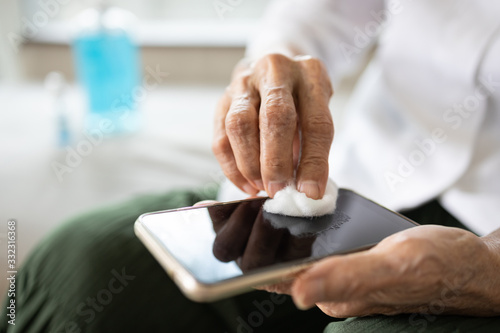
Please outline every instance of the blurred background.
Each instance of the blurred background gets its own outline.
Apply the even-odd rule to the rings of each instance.
[[[232,68],[243,55],[246,42],[266,6],[267,0],[238,1],[186,0],[117,0],[109,1],[39,0],[5,1],[0,2],[0,173],[1,275],[6,274],[6,226],[9,219],[17,219],[17,265],[21,265],[26,256],[47,233],[69,217],[90,209],[120,201],[145,193],[161,193],[173,188],[211,187],[223,177],[211,152],[212,120],[214,107],[229,81]],[[93,104],[103,104],[102,95],[129,101],[118,105],[119,115],[128,114],[126,124],[119,124],[120,119],[110,118],[117,123],[101,127],[98,122],[89,125],[89,116],[103,114],[102,120],[113,115]],[[109,88],[124,81],[130,81],[118,94]],[[117,63],[121,64],[114,71],[105,69]],[[2,277],[0,284],[3,292],[6,280]]]
[[[6,272],[6,242],[7,220],[17,220],[17,266],[21,265],[34,246],[65,219],[85,211],[131,198],[146,193],[162,193],[174,188],[213,187],[224,178],[211,151],[212,123],[214,108],[229,81],[232,68],[243,56],[246,42],[256,27],[269,0],[114,0],[108,1],[42,0],[1,1],[0,6],[0,224],[2,277]],[[335,109],[340,110],[343,100],[337,97]],[[3,294],[6,279],[0,279],[0,290]]]
[[[136,44],[141,48],[142,65],[159,64],[171,73],[170,81],[187,80],[203,81],[212,83],[215,78],[219,83],[226,80],[234,61],[241,57],[247,37],[263,12],[268,0],[147,0],[138,2],[131,0],[112,0],[107,3],[127,11],[135,16],[136,22],[129,32],[134,35]],[[24,0],[20,1],[1,1],[2,54],[2,77],[19,77],[29,79],[42,79],[50,70],[60,70],[71,80],[74,76],[73,62],[70,45],[78,27],[78,16],[88,8],[98,8],[103,1],[89,0],[84,1],[64,0]],[[19,34],[25,33],[27,43],[22,45],[20,54],[3,54],[9,49],[8,35],[9,31]]]

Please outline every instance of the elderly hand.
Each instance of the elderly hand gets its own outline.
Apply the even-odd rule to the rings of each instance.
[[[316,199],[323,197],[328,176],[328,156],[333,137],[333,124],[328,104],[333,92],[326,70],[319,60],[309,57],[297,57],[293,59],[277,54],[270,54],[250,65],[240,64],[234,71],[232,82],[221,99],[216,110],[213,150],[225,174],[234,184],[247,193],[253,195],[264,189],[271,197],[293,180],[296,171],[297,188],[311,198]]]
[[[368,251],[324,259],[296,277],[292,283],[269,286],[265,290],[290,293],[298,307],[304,309],[311,307],[315,304],[326,314],[339,318],[377,314],[419,313],[438,314],[460,314],[482,316],[500,315],[500,281],[498,268],[500,264],[496,247],[471,233],[461,229],[430,225],[412,228],[390,236]]]

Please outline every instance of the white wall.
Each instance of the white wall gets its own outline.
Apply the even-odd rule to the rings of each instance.
[[[251,18],[256,18],[260,17],[265,7],[271,0],[143,0],[139,1],[135,0],[107,0],[113,6],[118,6],[132,12],[141,19],[153,20],[202,19],[220,19],[218,8],[226,9],[227,19]],[[52,19],[55,20],[65,20],[73,17],[83,9],[96,6],[99,0],[72,0],[66,1],[58,8],[57,13]],[[39,0],[20,0],[24,16],[30,17],[40,9]]]
[[[20,14],[17,1],[0,1],[0,80],[17,80],[19,77],[19,67],[17,59],[18,55],[17,48],[14,47],[9,39],[14,36],[13,34],[19,35],[19,16]]]

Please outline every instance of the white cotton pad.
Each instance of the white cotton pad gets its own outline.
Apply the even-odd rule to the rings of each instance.
[[[295,184],[290,185],[279,191],[275,194],[274,198],[266,200],[263,207],[264,211],[275,214],[300,217],[309,216],[321,216],[331,214],[335,211],[338,192],[338,187],[332,180],[328,180],[325,193],[322,199],[315,200],[307,197],[304,193],[299,192],[296,188]]]

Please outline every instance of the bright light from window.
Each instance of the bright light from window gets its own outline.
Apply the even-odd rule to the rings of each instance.
[[[256,19],[260,17],[269,0],[140,0],[109,0],[110,4],[130,11],[136,15],[140,20],[173,20],[212,19],[216,20],[223,19]],[[22,0],[22,12],[24,16],[30,17],[41,9],[41,4],[47,4],[48,8],[50,3],[56,3],[60,8],[52,7],[54,14],[52,20],[62,21],[70,20],[83,10],[90,7],[97,7],[99,2],[96,0],[63,0],[61,5],[58,0],[49,1],[45,0]]]

